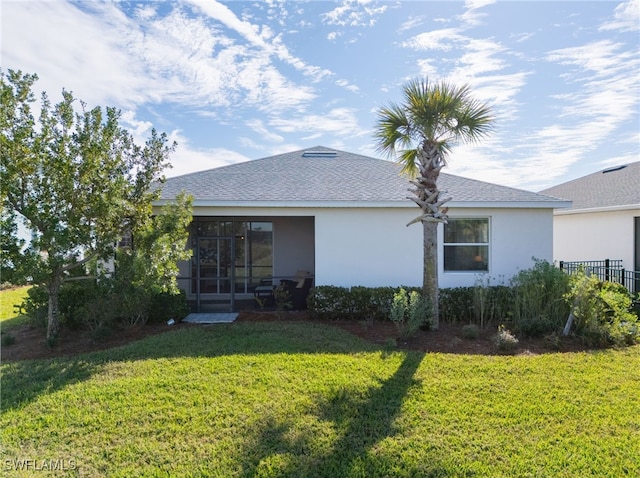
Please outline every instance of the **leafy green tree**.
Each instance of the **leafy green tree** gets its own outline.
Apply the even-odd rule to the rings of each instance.
[[[29,281],[44,285],[48,293],[48,315],[47,338],[54,341],[59,331],[59,311],[58,302],[60,287],[72,272],[76,276],[91,260],[110,261],[114,256],[117,244],[126,233],[149,229],[160,224],[155,236],[147,231],[146,235],[156,241],[154,247],[175,249],[175,254],[154,254],[148,257],[147,270],[157,272],[154,277],[167,277],[169,285],[176,274],[174,260],[183,256],[187,233],[184,227],[188,211],[188,198],[182,196],[178,207],[180,219],[168,224],[162,219],[152,220],[152,202],[159,197],[164,170],[175,144],[169,144],[166,135],[153,132],[143,147],[136,145],[130,133],[119,125],[120,112],[113,108],[87,108],[81,101],[79,110],[72,94],[63,89],[61,101],[53,106],[45,93],[41,95],[38,118],[32,112],[36,99],[32,89],[38,76],[11,70],[0,73],[0,175],[1,225],[3,253],[2,270],[16,283]],[[29,243],[20,245],[16,236],[15,219],[22,217],[32,237]]]
[[[397,160],[402,166],[402,172],[410,178],[412,196],[407,197],[421,207],[421,214],[407,225],[419,222],[423,224],[424,259],[423,278],[423,293],[431,302],[434,329],[438,327],[438,271],[437,248],[437,224],[447,222],[447,208],[442,205],[452,198],[444,198],[437,184],[440,171],[446,164],[447,157],[454,145],[461,142],[474,142],[491,132],[493,117],[489,106],[472,98],[468,86],[457,87],[445,82],[434,83],[424,79],[413,79],[403,87],[403,102],[399,104],[392,103],[378,110],[374,136],[380,151]]]

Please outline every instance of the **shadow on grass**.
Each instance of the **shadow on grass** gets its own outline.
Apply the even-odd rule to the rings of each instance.
[[[27,315],[21,314],[20,315],[16,315],[10,318],[3,319],[1,324],[2,334],[11,332],[11,330],[22,325],[29,323],[30,319]]]
[[[2,386],[0,390],[0,403],[4,411],[22,406],[36,399],[42,394],[52,393],[67,386],[89,379],[93,375],[100,372],[108,362],[149,360],[165,358],[198,357],[212,357],[228,355],[237,355],[289,353],[353,353],[376,350],[375,346],[333,327],[306,323],[256,323],[204,326],[189,326],[150,337],[124,346],[66,358],[21,361],[2,364],[1,368]]]
[[[241,455],[254,457],[254,462],[244,465],[243,476],[302,476],[325,477],[352,476],[446,476],[447,469],[435,461],[418,463],[405,461],[375,449],[379,443],[401,432],[393,423],[400,414],[403,402],[412,387],[420,385],[414,376],[425,354],[418,352],[408,352],[394,374],[378,386],[371,387],[364,394],[348,389],[338,389],[328,399],[316,404],[314,411],[319,420],[330,422],[337,433],[337,439],[328,447],[314,445],[314,430],[309,430],[306,435],[291,431],[291,423],[279,423],[267,417],[257,437],[249,446],[256,446],[260,449],[245,450]]]
[[[0,392],[0,403],[4,412],[24,405],[36,399],[42,394],[51,393],[70,385],[89,379],[99,369],[99,365],[91,361],[66,359],[56,360],[22,361],[2,365],[2,386]]]

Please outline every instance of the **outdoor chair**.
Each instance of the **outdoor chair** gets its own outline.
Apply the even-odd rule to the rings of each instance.
[[[293,310],[307,310],[307,298],[311,289],[313,286],[313,277],[304,277],[297,280],[288,280],[284,279],[280,281],[280,288],[288,294],[288,300]]]
[[[306,302],[309,292],[313,285],[313,278],[308,271],[298,270],[294,276],[280,277],[268,277],[261,279],[260,283],[254,290],[254,296],[258,302],[265,306],[275,305],[276,301],[276,287],[286,293],[287,298],[286,302],[289,302],[290,309],[299,310],[303,310],[307,308]]]

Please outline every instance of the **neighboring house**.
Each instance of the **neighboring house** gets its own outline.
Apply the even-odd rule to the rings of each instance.
[[[422,284],[423,231],[420,224],[405,226],[421,212],[407,197],[409,184],[396,163],[318,146],[311,148],[167,179],[159,205],[171,200],[183,189],[194,196],[194,213],[190,241],[194,252],[191,262],[182,264],[180,285],[199,307],[215,302],[232,308],[235,300],[253,298],[252,291],[263,277],[291,277],[300,269],[314,275],[315,285],[354,286],[418,286]],[[439,187],[453,198],[449,203],[450,224],[439,229],[439,287],[470,286],[482,277],[505,281],[518,271],[532,266],[532,258],[552,260],[553,208],[569,206],[569,202],[530,192],[441,173]]]
[[[629,164],[610,168],[546,189],[540,193],[573,201],[570,208],[554,211],[554,258],[558,261],[592,261],[609,259],[622,261],[624,269],[640,271],[640,161]]]

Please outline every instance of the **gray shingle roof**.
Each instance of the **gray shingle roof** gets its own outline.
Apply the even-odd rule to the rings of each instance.
[[[570,210],[600,208],[634,205],[640,208],[640,161],[630,164],[607,169],[546,189],[540,193],[574,201]]]
[[[194,173],[168,179],[163,188],[162,199],[171,199],[183,189],[193,195],[196,205],[208,203],[262,203],[285,202],[292,206],[310,206],[314,203],[341,202],[359,202],[394,204],[412,206],[407,199],[409,185],[406,177],[401,176],[399,166],[393,162],[323,147],[318,146],[311,148]],[[453,198],[451,205],[457,204],[463,207],[467,203],[527,203],[529,207],[559,207],[558,200],[549,196],[442,173],[439,180],[439,188]]]

